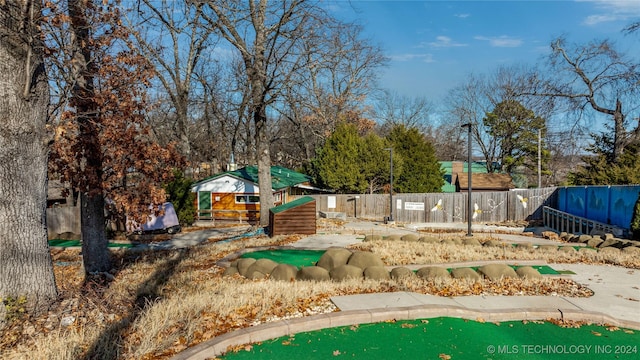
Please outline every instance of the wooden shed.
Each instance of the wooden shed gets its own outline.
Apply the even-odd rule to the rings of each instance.
[[[311,197],[305,196],[285,204],[271,208],[269,214],[269,236],[291,234],[316,234],[316,201]]]

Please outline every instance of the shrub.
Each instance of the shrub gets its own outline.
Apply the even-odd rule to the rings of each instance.
[[[632,238],[636,240],[640,240],[640,193],[635,204],[631,222],[630,226],[630,230]]]
[[[167,193],[167,201],[173,204],[177,214],[179,222],[183,226],[189,226],[193,224],[195,220],[196,211],[195,200],[195,193],[191,192],[191,188],[193,181],[184,177],[183,173],[179,170],[175,170],[173,180],[169,183],[165,185],[165,190]]]

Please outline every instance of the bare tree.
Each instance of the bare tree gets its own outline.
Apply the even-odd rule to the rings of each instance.
[[[40,1],[18,0],[0,1],[0,114],[2,114],[0,138],[0,191],[0,285],[0,299],[12,298],[18,300],[25,295],[31,306],[40,309],[56,298],[57,293],[51,258],[47,241],[46,218],[48,141],[50,137],[46,130],[49,93],[43,58],[43,47],[38,24],[41,14],[41,5]]]
[[[433,109],[432,103],[426,97],[416,97],[412,98],[389,90],[384,90],[377,99],[376,104],[373,110],[374,116],[381,127],[384,136],[396,125],[403,125],[407,128],[416,128],[425,134],[431,126],[428,118]]]
[[[637,109],[636,100],[639,92],[638,84],[640,80],[639,64],[633,62],[615,50],[613,44],[607,40],[601,41],[595,41],[582,45],[568,45],[564,38],[558,38],[551,43],[552,52],[547,73],[554,74],[545,78],[535,76],[530,79],[528,94],[567,101],[571,109],[581,114],[587,109],[612,117],[614,135],[613,158],[614,162],[621,155],[626,145],[635,140],[640,139],[640,127],[636,124],[629,129],[628,115]]]
[[[354,118],[353,114],[358,114],[361,119],[369,110],[364,104],[364,100],[376,91],[377,70],[386,63],[387,59],[383,55],[381,49],[362,36],[362,27],[356,24],[324,20],[307,32],[302,45],[302,54],[306,57],[305,66],[292,76],[291,80],[283,90],[283,106],[280,112],[282,121],[279,125],[279,131],[274,132],[281,154],[278,158],[289,157],[292,164],[299,166],[315,156],[315,149],[324,142],[337,126],[338,122]]]
[[[190,102],[194,89],[194,84],[198,84],[194,73],[202,59],[204,50],[211,46],[212,31],[203,20],[203,4],[186,1],[154,0],[140,0],[134,9],[130,9],[128,23],[142,53],[154,64],[157,76],[172,106],[171,116],[166,118],[173,123],[171,127],[179,141],[181,152],[187,159],[192,160],[190,156],[191,148],[188,131],[190,120]]]
[[[239,54],[242,61],[244,74],[249,86],[248,111],[251,115],[254,131],[260,195],[260,225],[267,226],[269,219],[269,209],[275,204],[272,193],[270,143],[268,127],[268,108],[276,102],[281,94],[282,88],[303,64],[305,58],[299,55],[299,46],[314,20],[324,15],[322,9],[313,2],[302,0],[269,1],[265,0],[235,1],[203,0],[210,11],[204,15],[213,29]]]

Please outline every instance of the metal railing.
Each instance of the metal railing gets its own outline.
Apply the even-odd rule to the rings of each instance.
[[[614,225],[607,224],[571,214],[545,206],[543,208],[543,220],[544,226],[559,232],[566,232],[576,234],[591,234],[594,232],[610,233],[616,236],[624,236],[627,230]]]

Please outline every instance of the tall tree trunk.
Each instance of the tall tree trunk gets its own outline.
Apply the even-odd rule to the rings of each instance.
[[[0,3],[0,203],[0,298],[26,296],[36,308],[44,306],[57,297],[57,293],[52,263],[47,240],[46,217],[48,138],[46,127],[49,95],[40,39],[34,19],[40,18],[40,2],[35,0],[6,0]]]
[[[263,106],[255,110],[254,117],[256,133],[256,144],[258,175],[260,198],[260,226],[269,226],[269,209],[274,206],[274,198],[272,189],[271,166],[270,152],[269,145],[270,145],[267,127],[266,111]]]
[[[90,33],[90,25],[88,20],[87,9],[91,0],[68,0],[69,13],[71,20],[71,30],[73,34],[73,48],[74,52],[73,67],[75,82],[72,92],[71,106],[75,108],[79,132],[80,148],[77,155],[79,163],[83,166],[84,181],[81,185],[81,227],[84,273],[104,272],[110,270],[110,254],[108,248],[105,227],[104,202],[102,184],[102,174],[103,161],[101,144],[99,140],[100,122],[97,105],[95,101],[94,76],[97,70],[93,64]]]

